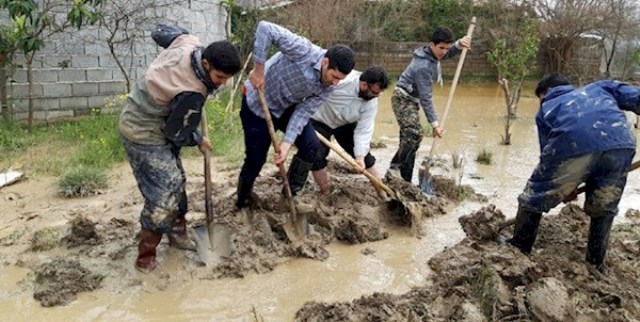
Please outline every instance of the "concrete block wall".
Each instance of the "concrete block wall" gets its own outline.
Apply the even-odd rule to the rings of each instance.
[[[73,30],[50,38],[43,49],[35,55],[33,66],[33,76],[34,120],[51,121],[56,119],[89,114],[93,108],[103,108],[118,97],[126,93],[126,84],[124,76],[111,55],[106,40],[109,35],[108,30],[91,26],[80,30]],[[225,12],[220,5],[220,0],[191,0],[180,1],[170,7],[163,8],[150,14],[161,17],[137,27],[147,31],[135,44],[133,51],[125,51],[121,50],[117,53],[126,68],[132,84],[143,76],[146,68],[161,49],[151,39],[150,34],[156,23],[162,23],[179,25],[199,37],[205,45],[213,41],[224,39]],[[26,68],[16,69],[10,76],[7,85],[9,100],[16,120],[26,119],[28,114],[28,85]],[[16,62],[26,67],[22,58],[18,55]]]

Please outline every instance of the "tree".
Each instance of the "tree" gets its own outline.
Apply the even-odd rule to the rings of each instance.
[[[152,29],[158,22],[163,20],[163,9],[178,5],[185,1],[175,0],[138,0],[134,1],[126,0],[110,0],[100,7],[99,16],[99,21],[101,26],[107,33],[106,44],[110,54],[125,80],[126,92],[131,91],[132,85],[132,79],[131,72],[136,54],[136,45],[139,43],[146,43],[142,39],[148,37],[148,31]],[[96,38],[87,40],[96,42]]]
[[[505,124],[505,133],[502,137],[502,144],[509,145],[511,141],[511,128],[513,120],[517,118],[517,109],[523,83],[525,79],[534,69],[539,45],[538,30],[538,24],[536,19],[527,14],[530,8],[515,5],[511,6],[502,6],[502,14],[496,17],[495,23],[504,26],[499,29],[489,29],[493,44],[487,56],[488,61],[495,67],[498,74],[498,82],[503,90],[507,112]]]
[[[622,57],[622,73],[621,78],[624,79],[627,70],[630,64],[633,60],[632,58],[635,48],[632,44],[640,30],[640,22],[638,18],[639,7],[637,1],[625,0],[608,0],[607,2],[610,13],[610,18],[603,25],[601,30],[595,32],[602,37],[605,59],[605,67],[604,76],[608,78],[612,76],[612,70],[616,57]]]
[[[83,25],[96,23],[98,17],[96,10],[97,6],[101,5],[104,0],[43,0],[39,1],[31,0],[0,0],[0,8],[7,10],[11,23],[13,39],[16,51],[20,51],[24,56],[27,69],[28,93],[28,127],[32,128],[33,118],[33,60],[36,53],[44,47],[45,40],[53,35],[61,32],[70,27],[81,29]],[[61,12],[66,14],[60,15]]]
[[[598,0],[531,0],[539,17],[542,21],[540,29],[542,53],[545,61],[544,72],[549,73],[557,72],[578,77],[583,74],[579,64],[573,64],[576,51],[579,47],[582,35],[602,29],[610,18],[606,1]]]

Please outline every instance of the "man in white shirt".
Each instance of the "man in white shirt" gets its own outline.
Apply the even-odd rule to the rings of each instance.
[[[334,135],[339,145],[355,159],[361,170],[367,169],[373,176],[380,177],[379,173],[374,166],[376,160],[370,153],[370,143],[373,135],[375,118],[377,112],[378,102],[377,98],[389,85],[389,79],[385,70],[378,66],[373,66],[362,72],[354,70],[336,86],[334,90],[321,107],[311,118],[310,122],[318,133],[330,140]],[[330,152],[329,148],[321,144],[318,150],[318,157],[311,169],[314,179],[324,194],[330,191],[328,176],[326,169],[327,163],[326,158]]]

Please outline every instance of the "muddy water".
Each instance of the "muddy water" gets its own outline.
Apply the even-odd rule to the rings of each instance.
[[[267,321],[291,321],[297,309],[308,301],[345,301],[376,292],[404,293],[413,286],[420,285],[429,272],[426,259],[464,238],[456,218],[482,207],[477,203],[465,202],[445,216],[426,220],[426,236],[420,240],[411,237],[407,231],[391,231],[387,240],[362,245],[348,246],[336,243],[327,247],[332,256],[323,262],[298,258],[278,267],[272,272],[261,275],[254,274],[241,279],[206,280],[192,279],[184,268],[184,258],[181,252],[161,248],[161,271],[152,276],[144,276],[130,270],[141,279],[141,285],[132,285],[131,291],[115,294],[106,287],[101,291],[79,294],[78,299],[65,307],[43,308],[34,300],[30,291],[17,291],[19,282],[29,273],[27,269],[4,266],[0,272],[0,320],[12,321],[25,320],[63,320],[71,318],[75,321],[175,321],[179,320],[200,321],[254,321],[255,314]],[[439,156],[446,156],[454,152],[462,153],[466,159],[462,175],[462,183],[471,185],[479,192],[484,194],[510,218],[515,213],[517,196],[537,161],[538,147],[533,119],[538,103],[531,97],[524,97],[520,105],[519,118],[514,126],[511,146],[498,145],[503,131],[504,102],[497,86],[482,84],[463,84],[458,86],[451,110],[445,125],[446,137],[438,143],[435,153]],[[373,151],[384,173],[397,144],[397,126],[389,103],[389,91],[380,99],[381,105],[377,121],[376,140],[385,142],[389,147]],[[630,207],[640,208],[640,171],[630,175],[629,182],[621,207],[621,215]],[[474,162],[475,156],[482,148],[492,152],[494,164],[489,166],[479,165]],[[435,103],[442,116],[449,87],[435,89]],[[417,159],[421,160],[428,154],[432,139],[426,137]]]

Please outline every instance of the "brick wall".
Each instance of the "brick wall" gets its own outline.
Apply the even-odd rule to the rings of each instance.
[[[424,43],[416,42],[394,43],[385,42],[383,43],[354,43],[350,44],[356,53],[356,69],[362,70],[372,65],[382,65],[391,75],[399,75],[406,67],[412,58],[413,52],[416,48],[426,45]],[[464,75],[485,76],[490,76],[495,75],[495,69],[486,61],[486,50],[479,46],[474,45],[473,50],[467,52],[463,71]],[[444,60],[442,64],[443,73],[446,77],[454,75],[458,59]]]
[[[108,103],[126,92],[125,78],[110,54],[106,41],[107,34],[105,30],[94,27],[89,27],[54,36],[48,40],[44,49],[35,56],[33,68],[34,119],[47,121],[63,117],[71,117],[88,113],[94,108],[104,108]],[[181,2],[173,7],[163,8],[159,15],[164,18],[140,26],[149,32],[134,45],[133,58],[129,51],[119,53],[133,83],[143,75],[145,69],[161,49],[153,41],[149,35],[156,23],[164,23],[178,25],[187,29],[200,38],[204,44],[224,38],[224,29],[225,13],[219,4],[221,0],[192,0]],[[15,120],[26,119],[28,110],[28,91],[27,74],[25,69],[17,69],[10,75],[7,84],[9,102],[13,109]],[[17,57],[17,63],[24,65],[24,61]]]

